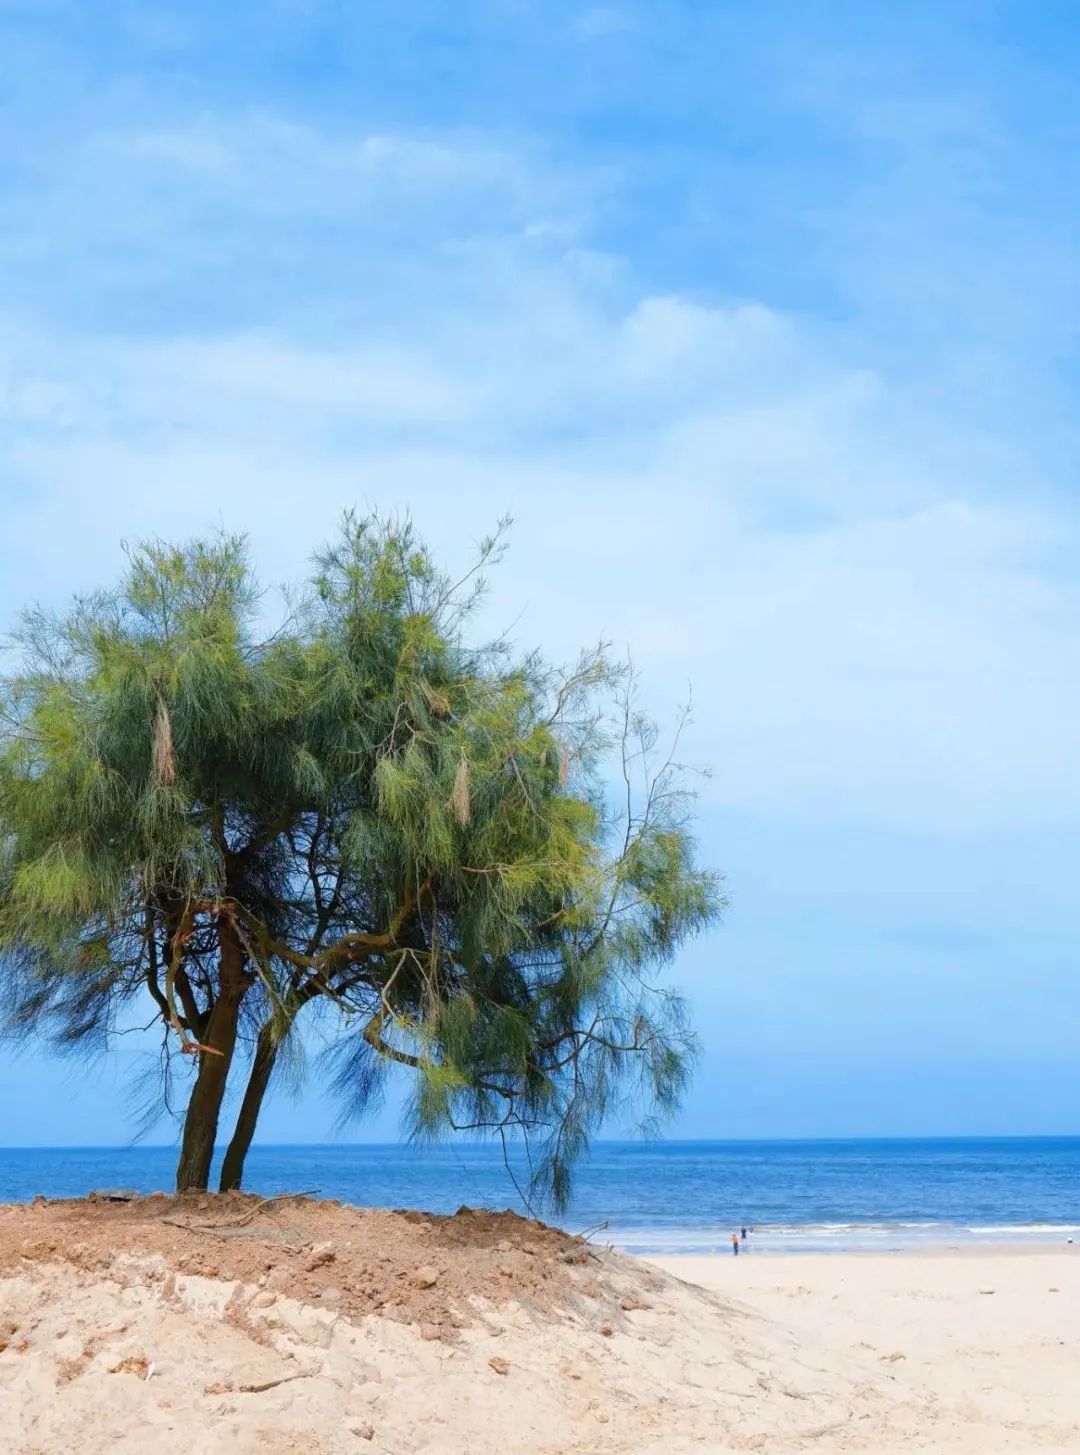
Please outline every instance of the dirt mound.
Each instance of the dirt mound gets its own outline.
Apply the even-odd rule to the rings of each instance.
[[[160,1257],[170,1273],[244,1283],[307,1303],[335,1309],[352,1318],[373,1314],[447,1333],[469,1321],[471,1301],[479,1299],[494,1306],[513,1301],[549,1317],[592,1299],[599,1313],[617,1313],[618,1295],[605,1291],[588,1269],[599,1266],[597,1254],[585,1241],[511,1212],[488,1212],[462,1208],[452,1218],[412,1211],[369,1210],[297,1196],[266,1199],[238,1193],[170,1197],[160,1194],[115,1201],[101,1197],[0,1207],[0,1273],[43,1262],[61,1262],[86,1272],[106,1271],[119,1254]]]
[[[7,1455],[193,1455],[226,1450],[232,1455],[361,1455],[371,1450],[403,1455],[673,1455],[708,1448],[794,1450],[819,1431],[855,1418],[861,1370],[822,1369],[788,1332],[653,1267],[509,1213],[462,1211],[454,1217],[366,1210],[293,1197],[269,1201],[247,1196],[49,1202],[0,1209],[0,1427]]]

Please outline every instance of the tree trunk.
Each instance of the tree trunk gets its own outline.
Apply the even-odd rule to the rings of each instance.
[[[246,1156],[251,1144],[262,1105],[276,1063],[278,1042],[271,1032],[270,1024],[266,1024],[260,1030],[248,1082],[238,1116],[233,1136],[228,1146],[221,1170],[220,1191],[240,1189]]]
[[[231,923],[223,917],[219,922],[220,963],[218,996],[207,1024],[203,1042],[209,1049],[199,1053],[199,1068],[187,1109],[176,1183],[178,1191],[207,1190],[220,1113],[236,1043],[241,1002],[251,980],[246,972],[244,950]]]

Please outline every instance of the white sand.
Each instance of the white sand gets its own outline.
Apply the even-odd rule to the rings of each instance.
[[[167,1276],[163,1263],[120,1257],[107,1275],[49,1261],[0,1280],[0,1437],[9,1455],[218,1455],[350,1455],[374,1450],[389,1455],[687,1455],[691,1452],[930,1452],[1080,1451],[1080,1260],[1067,1254],[1025,1255],[756,1257],[659,1260],[665,1272],[615,1256],[580,1270],[580,1299],[556,1320],[510,1302],[472,1305],[468,1326],[450,1344],[422,1337],[422,1329],[370,1315],[353,1321],[272,1292],[203,1277]],[[154,1363],[153,1378],[110,1370],[141,1358]],[[490,1367],[492,1356],[508,1361],[505,1375]],[[619,1300],[650,1305],[619,1309]]]
[[[820,1450],[971,1452],[1080,1450],[1080,1251],[1002,1250],[875,1256],[866,1255],[681,1257],[656,1260],[667,1270],[736,1301],[749,1315],[794,1335],[800,1346],[795,1368],[819,1369],[830,1384],[843,1369],[853,1381],[832,1410],[839,1427],[808,1446]],[[760,1448],[787,1450],[781,1440]]]

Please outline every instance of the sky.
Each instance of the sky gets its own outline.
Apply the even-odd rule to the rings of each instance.
[[[455,568],[505,511],[515,516],[509,556],[493,577],[485,620],[562,660],[602,634],[633,655],[647,705],[669,722],[692,688],[694,715],[682,755],[711,770],[698,803],[702,857],[725,873],[731,906],[720,929],[682,955],[672,975],[690,997],[705,1056],[672,1135],[703,1137],[1078,1133],[1080,980],[1074,965],[1080,927],[1080,618],[1077,377],[1080,304],[1080,23],[1066,0],[910,0],[901,6],[795,0],[632,0],[598,7],[570,0],[240,1],[0,0],[0,629],[33,599],[57,605],[120,574],[124,541],[243,529],[265,583],[297,579],[345,506],[408,510],[442,561]],[[0,1050],[1,1144],[114,1144],[134,1135],[131,1085],[147,1054],[130,1040],[94,1068]],[[322,1141],[334,1132],[336,1108],[312,1086],[267,1108],[262,1141]],[[391,1139],[400,1127],[394,1098],[349,1137]]]

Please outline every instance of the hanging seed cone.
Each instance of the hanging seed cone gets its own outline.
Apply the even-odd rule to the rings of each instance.
[[[157,784],[162,787],[172,785],[176,777],[171,721],[167,707],[163,699],[158,697],[153,730],[152,760],[154,777]]]
[[[470,821],[471,813],[470,782],[468,761],[463,754],[459,763],[449,801],[449,805],[458,823],[464,825]]]

